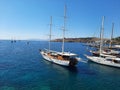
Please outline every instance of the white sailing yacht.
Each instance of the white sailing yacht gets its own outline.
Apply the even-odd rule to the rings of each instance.
[[[104,25],[104,16],[102,20],[102,26],[101,33],[100,37],[101,35],[100,49],[100,55],[98,56],[93,56],[95,55],[91,56],[85,55],[89,60],[99,64],[110,66],[116,67],[120,67],[120,58],[118,58],[115,56],[110,55],[106,55],[102,53],[103,39]]]
[[[62,50],[62,52],[52,51],[50,48],[51,36],[52,22],[52,17],[51,17],[50,32],[49,39],[50,37],[49,44],[49,49],[47,50],[48,49],[42,50],[40,50],[40,52],[42,56],[44,59],[57,64],[65,66],[75,66],[78,62],[79,59],[81,59],[77,57],[77,54],[72,53],[68,52],[64,52],[64,43],[65,33],[66,27],[65,29],[66,19],[66,7],[65,5],[64,19],[63,35]]]
[[[120,50],[116,48],[114,48],[112,44],[113,34],[114,27],[114,23],[112,23],[112,30],[110,42],[109,47],[103,47],[102,51],[102,55],[103,54],[107,55],[105,56],[112,55],[120,58]],[[95,56],[99,56],[100,55],[100,51],[99,50],[95,51],[90,50],[91,53]]]

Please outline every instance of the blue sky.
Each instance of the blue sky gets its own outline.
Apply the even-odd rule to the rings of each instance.
[[[50,16],[53,16],[53,26],[52,30],[53,38],[61,38],[63,32],[59,29],[61,28],[63,24],[64,6],[66,3],[67,7],[67,26],[66,37],[86,37],[99,36],[99,31],[101,26],[102,16],[105,16],[105,20],[104,27],[105,31],[104,36],[109,39],[111,33],[112,25],[113,21],[115,23],[114,32],[114,37],[120,36],[120,0],[0,0],[0,39],[14,39],[12,38],[19,39],[48,39],[49,29]]]

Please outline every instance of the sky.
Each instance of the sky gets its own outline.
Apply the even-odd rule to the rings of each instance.
[[[51,16],[53,17],[52,34],[52,39],[58,38],[62,38],[62,32],[61,28],[63,27],[64,21],[64,17],[63,19],[64,13],[64,7],[66,3],[67,9],[67,17],[65,37],[68,38],[90,37],[99,37],[99,34],[102,22],[102,17],[105,16],[104,29],[104,37],[106,38],[110,38],[112,27],[112,23],[114,23],[114,37],[116,37],[120,36],[120,0],[0,0],[0,39],[17,39],[24,40],[29,39],[44,40],[48,39],[50,19],[50,15]]]

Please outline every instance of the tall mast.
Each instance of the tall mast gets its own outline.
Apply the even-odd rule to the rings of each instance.
[[[102,25],[101,29],[100,38],[101,39],[100,42],[100,56],[102,53],[103,41],[104,28],[104,15],[102,18]]]
[[[49,53],[51,48],[50,46],[51,40],[51,36],[52,24],[52,15],[50,18],[50,29],[49,40]]]
[[[113,35],[114,27],[114,23],[112,23],[112,30],[110,42],[110,47],[112,47],[112,43]]]
[[[66,6],[65,4],[64,11],[64,25],[62,31],[63,29],[63,38],[62,49],[62,53],[64,53],[64,44],[65,38],[65,34],[66,26],[65,28],[66,24],[66,17],[67,19],[66,14]]]

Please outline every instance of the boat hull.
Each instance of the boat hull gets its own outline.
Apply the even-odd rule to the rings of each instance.
[[[65,60],[60,60],[51,58],[46,55],[47,54],[43,52],[45,51],[40,51],[41,54],[44,59],[46,60],[54,63],[57,64],[64,66],[69,66],[70,62],[71,61]]]
[[[92,56],[88,56],[86,55],[87,58],[91,61],[99,64],[113,67],[117,67],[120,68],[120,62],[119,64],[112,61],[107,61],[105,58]]]

